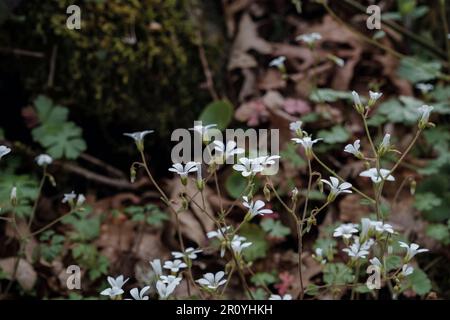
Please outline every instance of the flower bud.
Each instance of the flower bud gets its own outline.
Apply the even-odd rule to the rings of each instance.
[[[136,178],[136,170],[133,164],[130,168],[130,182],[133,183],[135,182]]]
[[[10,194],[10,201],[12,206],[15,207],[17,204],[17,188],[15,187],[13,187]]]
[[[271,200],[271,192],[267,184],[266,184],[263,189],[263,191],[266,201],[270,202]]]

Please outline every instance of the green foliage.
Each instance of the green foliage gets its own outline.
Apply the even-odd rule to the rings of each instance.
[[[232,172],[227,178],[225,182],[225,188],[228,194],[235,199],[237,199],[242,196],[244,191],[247,186],[248,182],[239,172],[233,170]],[[260,189],[261,185],[261,183],[257,180],[256,180],[253,187],[253,191],[256,192]]]
[[[352,101],[353,99],[351,92],[334,90],[335,89],[324,88],[326,89],[318,89],[313,91],[310,96],[309,99],[314,102],[335,102],[339,100],[345,100]]]
[[[342,263],[329,263],[325,265],[323,278],[325,283],[329,285],[341,285],[349,283],[353,281],[354,277],[352,271],[349,267]]]
[[[68,224],[72,226],[74,230],[70,232],[70,238],[74,241],[89,241],[94,239],[98,237],[100,230],[101,217],[97,215],[91,216],[91,212],[90,208],[87,208],[83,211],[77,211],[63,218],[63,223]]]
[[[323,138],[325,143],[332,144],[341,143],[345,143],[350,137],[350,135],[347,130],[343,127],[339,125],[337,125],[328,130],[320,130],[318,133],[318,137]]]
[[[48,230],[43,233],[40,237],[39,252],[41,257],[48,262],[52,262],[56,258],[62,253],[64,246],[65,236],[57,234],[52,230]]]
[[[409,125],[416,123],[419,116],[417,109],[424,104],[422,101],[410,96],[401,96],[398,98],[392,98],[388,100],[381,104],[377,110],[377,114],[384,116],[388,121],[395,123],[401,123]]]
[[[164,221],[170,220],[167,213],[163,211],[161,211],[159,207],[153,204],[148,204],[144,206],[130,206],[125,209],[125,213],[131,216],[131,221],[144,221],[148,224],[157,227],[161,227]]]
[[[428,81],[435,79],[440,74],[441,64],[437,61],[433,61],[427,62],[415,57],[404,57],[400,62],[399,69],[398,67],[397,72],[398,76],[404,79],[408,80],[413,83]]]
[[[386,257],[386,269],[387,271],[396,270],[402,266],[402,259],[400,256],[394,255],[390,255]]]
[[[253,284],[257,286],[261,286],[265,285],[268,286],[273,284],[277,282],[279,280],[278,279],[275,272],[270,273],[266,272],[259,272],[254,275],[250,279]]]
[[[96,247],[92,244],[83,243],[79,243],[74,246],[72,250],[72,256],[80,266],[88,270],[88,275],[91,280],[96,280],[101,276],[107,274],[109,263],[108,259],[104,256],[99,253]]]
[[[258,289],[252,290],[253,299],[254,298],[256,300],[267,300],[267,295],[266,291],[261,288],[256,288]],[[251,298],[247,293],[247,295],[249,299]]]
[[[200,115],[199,119],[203,125],[213,124],[217,124],[217,128],[220,130],[225,130],[231,122],[233,115],[234,109],[230,102],[225,100],[220,101],[215,101],[207,105]]]
[[[447,224],[431,224],[427,226],[426,233],[428,236],[440,242],[445,245],[449,245],[450,243],[450,219],[449,221],[448,219]]]
[[[419,295],[424,295],[430,291],[432,287],[431,282],[426,274],[421,270],[417,268],[414,268],[414,272],[410,275],[407,278],[407,284],[406,288],[411,288]]]
[[[450,195],[449,166],[442,168],[439,175],[430,176],[421,182],[417,188],[415,206],[419,208],[426,219],[433,222],[441,222],[450,219],[450,213],[448,209],[450,205]]]
[[[330,261],[333,257],[336,251],[335,249],[337,245],[337,243],[334,239],[328,238],[320,238],[318,239],[317,239],[314,245],[314,249],[318,248],[322,249],[323,255],[325,257]]]
[[[273,219],[268,219],[268,218],[262,220],[261,225],[262,229],[267,232],[271,237],[278,238],[283,238],[288,235],[290,234],[290,229],[282,224],[281,221]]]
[[[250,261],[254,261],[260,258],[266,257],[268,248],[269,248],[268,244],[265,238],[266,234],[258,225],[254,224],[245,224],[241,229],[240,234],[248,239],[246,240],[253,243],[251,246],[243,250],[243,254],[246,260]]]
[[[306,161],[298,154],[296,146],[292,144],[286,144],[286,146],[280,153],[281,158],[284,159],[294,166],[294,168],[300,168],[306,165]]]
[[[423,211],[429,211],[436,207],[440,206],[442,202],[443,201],[439,198],[433,193],[429,192],[424,192],[426,193],[418,193],[415,198],[415,202],[414,205],[418,210]]]
[[[40,126],[32,130],[33,139],[46,148],[46,152],[54,158],[61,158],[76,159],[80,153],[86,150],[86,144],[82,137],[82,130],[72,122],[67,121],[68,115],[68,111],[66,108],[53,104],[52,100],[44,96],[39,96],[34,102],[39,120],[40,120]]]

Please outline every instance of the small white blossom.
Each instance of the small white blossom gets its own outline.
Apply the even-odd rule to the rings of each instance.
[[[62,203],[73,203],[73,202],[76,198],[77,196],[74,191],[70,192],[72,193],[64,194],[63,200],[62,198]]]
[[[296,37],[297,42],[298,41],[302,41],[308,44],[309,45],[311,45],[318,41],[322,39],[322,37],[320,33],[314,32],[313,33],[300,35]]]
[[[241,173],[243,177],[248,177],[256,174],[263,171],[264,169],[260,162],[260,159],[257,158],[253,159],[243,157],[239,159],[240,164],[237,164],[233,165],[233,169]]]
[[[392,225],[378,221],[373,221],[371,222],[375,229],[378,233],[386,233],[393,234],[394,232]]]
[[[14,186],[11,190],[10,195],[10,201],[14,207],[17,203],[17,187]]]
[[[152,130],[147,130],[143,131],[130,133],[124,133],[125,136],[132,138],[135,142],[139,150],[142,151],[143,149],[143,141],[145,136],[149,134],[155,132]]]
[[[355,140],[353,144],[347,144],[344,149],[344,152],[350,153],[359,158],[361,157],[360,146],[360,140],[358,139],[359,140]]]
[[[347,248],[344,248],[342,251],[346,252],[352,259],[356,260],[360,258],[364,259],[369,253],[370,246],[374,243],[372,242],[368,243],[367,241],[363,244],[361,245],[358,237],[354,237],[355,241],[354,243]]]
[[[323,256],[323,249],[319,247],[315,249],[315,255],[314,253],[313,257],[322,264],[325,264],[327,262],[326,260]]]
[[[399,242],[400,246],[407,249],[407,252],[405,258],[404,258],[406,262],[410,261],[413,257],[419,253],[426,252],[430,251],[429,250],[424,248],[420,249],[419,250],[419,245],[415,243],[411,243],[409,246],[407,243],[400,241]]]
[[[246,151],[245,150],[241,148],[237,148],[237,144],[236,142],[232,140],[228,141],[225,146],[222,141],[214,140],[214,147],[215,151],[219,153],[219,154],[225,161],[229,158],[234,156],[235,155],[242,154]]]
[[[425,94],[433,90],[434,88],[435,87],[431,84],[425,83],[417,83],[415,87],[419,90],[420,90],[422,94]]]
[[[150,286],[144,286],[139,292],[139,290],[138,288],[134,288],[130,290],[130,293],[134,300],[149,300],[149,297],[144,294],[150,289]]]
[[[297,131],[302,129],[303,122],[298,120],[299,121],[291,122],[289,125],[289,129],[294,132],[298,132]]]
[[[292,300],[292,296],[290,294],[286,294],[282,296],[273,294],[269,297],[269,300]]]
[[[162,275],[162,269],[161,260],[159,259],[155,259],[149,262],[153,270],[158,277]]]
[[[269,67],[273,67],[282,68],[284,67],[285,60],[286,62],[286,57],[284,56],[280,56],[270,61],[269,66]]]
[[[220,271],[215,274],[211,273],[207,273],[203,275],[203,278],[196,280],[197,283],[210,289],[214,290],[218,289],[218,287],[226,283],[228,281],[225,279],[223,279],[225,274],[223,271]]]
[[[419,126],[422,128],[423,128],[428,124],[431,111],[435,108],[434,107],[426,105],[422,105],[419,109],[418,107],[418,111],[420,114],[421,118],[419,122]]]
[[[359,95],[356,91],[352,91],[353,100],[355,105],[358,106],[362,106],[362,103]]]
[[[104,290],[99,294],[104,295],[106,295],[111,297],[112,298],[119,295],[123,294],[124,292],[122,288],[125,283],[130,279],[128,278],[124,280],[124,276],[122,275],[121,275],[116,278],[114,278],[109,276],[108,275],[107,280],[111,287]]]
[[[210,239],[213,238],[217,238],[222,241],[225,240],[224,235],[226,235],[229,230],[230,232],[231,227],[229,226],[225,227],[222,227],[222,228],[215,231],[211,231],[207,233],[207,237]]]
[[[232,243],[231,241],[231,247],[234,252],[239,255],[240,253],[241,255],[242,250],[252,245],[252,242],[242,242],[246,240],[246,238],[244,237],[239,237],[239,239],[235,240],[233,239]]]
[[[163,268],[168,269],[172,272],[178,272],[180,269],[188,267],[187,266],[187,264],[182,261],[183,260],[176,259],[172,261],[166,261],[163,266]]]
[[[372,265],[381,269],[382,267],[382,265],[380,261],[377,257],[375,257],[369,260],[371,265]]]
[[[383,94],[384,93],[378,92],[369,91],[370,101],[371,99],[372,103],[378,100]]]
[[[52,157],[46,154],[41,154],[36,157],[35,160],[38,165],[42,167],[45,166],[50,165],[53,161]]]
[[[160,280],[156,282],[156,287],[159,297],[162,299],[167,299],[174,291],[177,286],[177,283],[175,282],[170,283],[172,284],[166,284]]]
[[[378,173],[377,168],[371,168],[369,169],[364,171],[359,174],[359,176],[365,177],[369,177],[375,183],[379,183],[383,180],[391,181],[395,181],[395,178],[390,174],[390,170],[380,168]]]
[[[312,149],[313,145],[319,141],[324,140],[321,138],[317,138],[319,139],[312,140],[311,137],[306,137],[302,138],[292,138],[291,140],[295,142],[297,144],[301,144],[305,150],[306,155],[309,157],[313,156],[312,155]]]
[[[180,284],[182,280],[182,277],[180,276],[176,277],[178,276],[171,275],[165,276],[167,275],[163,275],[161,276],[160,277],[160,281],[161,281],[166,284],[169,285],[173,283],[176,285]]]
[[[346,223],[348,224],[343,224],[338,227],[334,230],[333,237],[342,237],[346,239],[349,239],[353,236],[351,235],[358,232],[358,225],[351,223]]]
[[[177,259],[183,258],[187,258],[191,260],[193,260],[197,258],[197,254],[202,252],[204,250],[199,249],[195,249],[191,247],[187,248],[186,248],[184,252],[172,252],[173,257]]]
[[[391,145],[390,143],[390,139],[391,135],[387,133],[383,138],[383,139],[380,145],[380,149],[384,149],[388,150],[389,149]]]
[[[86,201],[86,197],[82,194],[79,194],[77,198],[76,205],[78,207],[82,206],[85,202]]]
[[[402,267],[401,275],[405,277],[412,274],[414,270],[415,269],[411,266],[407,264],[404,264]]]
[[[11,152],[11,148],[8,147],[3,145],[0,145],[0,159],[1,161],[2,157],[10,153]]]
[[[181,177],[182,180],[187,178],[188,174],[191,173],[196,172],[198,171],[197,162],[189,162],[184,166],[180,163],[174,163],[171,168],[168,169],[168,170],[177,174]]]
[[[344,182],[340,184],[338,179],[334,177],[330,177],[330,181],[323,179],[321,179],[322,182],[326,184],[330,187],[329,201],[333,201],[336,197],[337,196],[342,193],[352,193],[352,191],[347,189],[352,189],[352,184],[348,183],[349,182]]]
[[[217,124],[210,124],[205,126],[201,125],[194,125],[194,127],[189,129],[200,134],[202,138],[202,140],[206,142],[210,141],[210,138],[208,132],[212,128],[217,127]]]
[[[273,213],[273,211],[269,209],[263,209],[265,205],[265,203],[261,200],[257,200],[256,202],[250,201],[249,200],[245,195],[243,198],[244,202],[243,203],[244,207],[248,208],[249,210],[248,211],[250,215],[250,217],[256,217],[254,216],[259,215],[263,216],[265,214],[269,214]]]

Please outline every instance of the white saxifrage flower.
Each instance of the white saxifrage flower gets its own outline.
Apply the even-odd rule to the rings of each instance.
[[[289,125],[289,127],[290,131],[294,132],[298,138],[302,138],[304,135],[304,133],[302,129],[303,122],[298,120],[299,121],[291,122]]]
[[[225,274],[223,271],[220,271],[215,274],[211,273],[207,273],[202,276],[204,277],[195,281],[200,284],[200,285],[212,290],[217,290],[220,286],[224,285],[227,281],[226,279],[223,279]]]
[[[237,144],[235,141],[231,140],[226,143],[226,145],[221,141],[216,140],[212,143],[214,143],[214,148],[215,150],[222,159],[222,160],[226,162],[227,160],[228,159],[236,155],[242,154],[246,151],[245,150],[241,148],[237,148]]]
[[[322,37],[320,33],[314,32],[312,33],[300,35],[296,37],[296,41],[302,41],[309,45],[313,45],[316,42],[322,39]]]
[[[286,294],[282,296],[273,294],[269,297],[269,300],[292,300],[292,296],[290,294]]]
[[[371,168],[369,169],[364,171],[359,174],[359,176],[372,178],[371,179],[373,183],[379,183],[384,180],[389,181],[395,181],[395,178],[390,174],[390,170],[384,169],[379,169],[379,172],[377,168]]]
[[[194,125],[194,127],[189,129],[200,134],[203,142],[209,142],[210,140],[210,138],[209,131],[213,128],[217,127],[217,124],[210,124],[205,126],[201,125]]]
[[[187,184],[187,177],[189,173],[197,172],[198,170],[198,163],[196,162],[189,162],[184,166],[180,163],[174,163],[171,168],[167,169],[171,172],[173,172],[179,175],[184,186],[185,185]]]
[[[352,92],[353,99],[355,110],[361,114],[365,113],[364,112],[364,107],[362,103],[359,95],[356,91],[352,91]]]
[[[260,164],[260,160],[256,158],[257,159],[251,159],[243,157],[239,159],[240,164],[237,164],[233,165],[233,169],[241,173],[243,177],[249,177],[254,175],[264,170],[264,167]]]
[[[195,249],[191,247],[187,247],[184,252],[176,252],[178,251],[172,252],[173,257],[176,259],[186,258],[192,260],[196,259],[197,258],[197,254],[202,252],[204,250],[199,249]]]
[[[360,159],[364,156],[362,154],[360,151],[360,140],[358,139],[359,140],[355,140],[353,144],[347,144],[344,149],[344,153],[345,152],[352,154],[356,157]]]
[[[144,130],[146,131],[142,131],[130,133],[124,133],[124,135],[133,139],[134,140],[139,151],[143,151],[144,149],[144,137],[149,134],[155,132],[152,130]]]
[[[425,83],[417,83],[415,87],[419,90],[420,90],[422,94],[425,94],[433,90],[434,88],[435,87],[431,84]]]
[[[13,206],[16,206],[17,204],[17,187],[14,186],[11,190],[10,195],[10,201]]]
[[[248,215],[249,213],[248,219],[250,219],[256,216],[256,215],[260,215],[262,216],[265,214],[269,214],[273,213],[273,211],[269,209],[262,209],[265,207],[265,203],[261,200],[260,200],[255,201],[257,202],[249,201],[248,197],[244,196],[243,199],[243,203],[244,207],[248,208]]]
[[[149,262],[153,270],[158,277],[160,277],[162,274],[162,269],[161,260],[159,259],[155,259],[151,261],[149,261]]]
[[[129,278],[125,279],[123,275],[121,275],[116,278],[114,278],[109,276],[108,275],[107,280],[111,287],[104,290],[99,294],[104,295],[106,295],[111,297],[112,298],[116,296],[118,296],[124,293],[124,291],[122,288],[125,283],[129,280]]]
[[[77,196],[73,190],[71,193],[64,194],[64,196],[62,200],[62,203],[67,203],[71,204],[72,202],[72,205]]]
[[[222,241],[223,240],[225,240],[224,235],[225,235],[230,231],[231,227],[229,226],[225,227],[223,227],[220,229],[213,231],[208,232],[207,235],[207,236],[209,239],[213,238],[217,238]]]
[[[39,154],[35,159],[36,163],[40,166],[43,167],[51,164],[53,161],[52,157],[46,154]]]
[[[383,139],[379,147],[380,150],[390,150],[388,149],[392,146],[391,145],[390,141],[391,135],[387,133],[383,138]]]
[[[169,269],[170,271],[175,273],[179,271],[180,269],[188,267],[186,266],[188,265],[181,260],[177,259],[173,260],[175,261],[165,261],[164,265],[163,266],[164,269]]]
[[[377,267],[381,269],[382,268],[382,264],[378,258],[376,257],[373,258],[369,260],[369,261],[371,265]]]
[[[411,266],[407,264],[404,264],[402,267],[401,275],[405,277],[412,274],[414,272],[414,268]]]
[[[340,183],[338,179],[334,177],[330,177],[330,181],[323,179],[321,179],[322,182],[326,184],[330,187],[330,193],[328,197],[328,201],[334,201],[334,200],[339,194],[344,193],[352,193],[352,191],[347,189],[352,189],[352,184],[351,184],[347,182]]]
[[[170,283],[172,284],[166,284],[160,280],[156,282],[156,288],[160,299],[166,299],[173,293],[177,286],[177,283],[175,282]]]
[[[383,94],[384,93],[378,92],[369,91],[369,98],[370,96],[369,102],[369,106],[372,106]]]
[[[284,56],[280,56],[270,61],[269,66],[270,67],[275,67],[281,69],[283,69],[284,68],[284,64],[286,60],[286,57]]]
[[[8,147],[3,145],[0,145],[0,160],[6,155],[10,153],[11,152],[11,148]]]
[[[310,158],[312,157],[312,149],[313,145],[319,141],[324,140],[321,138],[317,138],[319,139],[312,140],[311,137],[305,137],[303,138],[292,138],[291,140],[295,142],[297,144],[301,144],[305,150],[306,155]]]
[[[405,258],[403,259],[407,262],[409,262],[413,257],[419,253],[426,252],[430,251],[429,250],[424,248],[420,249],[419,250],[419,245],[415,243],[411,243],[409,246],[407,243],[400,241],[399,242],[400,246],[404,248],[406,248],[407,252]]]
[[[130,293],[133,299],[136,300],[149,300],[149,297],[145,295],[146,293],[150,288],[150,286],[144,286],[139,292],[139,289],[138,288],[134,288],[130,290]]]
[[[418,107],[418,111],[420,114],[421,118],[419,121],[419,126],[422,130],[423,129],[428,125],[429,121],[430,114],[434,107],[427,105],[422,105],[419,109]]]
[[[365,259],[369,252],[368,250],[370,249],[371,243],[367,243],[361,244],[360,245],[359,238],[354,236],[355,242],[347,248],[344,248],[342,251],[346,252],[353,260],[356,260],[360,258]]]
[[[161,281],[166,284],[171,285],[169,284],[175,283],[175,285],[181,284],[182,278],[181,276],[176,277],[178,276],[171,275],[165,276],[167,275],[163,275],[161,276],[160,277],[160,281]]]
[[[381,221],[373,221],[371,222],[376,232],[381,233],[379,234],[386,233],[393,234],[394,232],[392,225],[385,223],[384,223]]]
[[[346,223],[348,224],[343,224],[338,227],[334,230],[333,237],[342,237],[345,239],[349,239],[351,238],[353,234],[358,232],[358,225],[351,223]]]
[[[244,249],[252,245],[252,242],[245,242],[246,238],[244,237],[239,237],[235,240],[234,238],[231,242],[231,247],[235,254],[240,255],[243,249]]]

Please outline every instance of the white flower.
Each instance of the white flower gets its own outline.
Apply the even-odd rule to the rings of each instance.
[[[348,183],[349,182],[344,182],[340,184],[338,179],[334,177],[330,177],[330,181],[323,179],[321,179],[322,182],[328,185],[329,185],[330,188],[329,201],[333,201],[336,197],[337,196],[342,193],[352,193],[352,191],[347,189],[352,188],[352,184]]]
[[[321,40],[322,38],[321,34],[316,32],[312,32],[314,33],[300,35],[296,37],[297,42],[298,41],[302,41],[310,45],[314,44],[315,42]]]
[[[149,300],[149,297],[147,296],[145,296],[145,294],[150,288],[150,286],[144,286],[139,292],[139,289],[138,288],[134,288],[130,290],[130,293],[134,300]]]
[[[435,87],[431,84],[425,83],[417,83],[415,87],[419,90],[420,90],[422,94],[425,94],[433,90],[434,88]]]
[[[347,252],[347,254],[355,260],[361,258],[366,258],[366,257],[369,253],[368,249],[370,248],[369,244],[365,243],[362,246],[359,242],[359,238],[354,236],[355,242],[347,248],[345,248],[341,251]]]
[[[35,159],[37,164],[42,167],[45,166],[50,165],[53,161],[52,157],[46,154],[40,154],[42,155],[38,155]]]
[[[358,225],[351,223],[346,223],[348,224],[343,224],[338,227],[334,230],[333,237],[342,237],[346,239],[347,239],[351,238],[353,233],[357,233],[358,232],[358,228],[357,230]]]
[[[163,275],[161,277],[160,275],[160,280],[164,283],[169,285],[173,283],[175,283],[177,285],[181,283],[182,279],[183,278],[179,276],[177,277],[173,275],[167,275],[169,276]]]
[[[434,107],[426,105],[422,105],[419,109],[418,107],[418,112],[420,113],[421,117],[419,124],[421,127],[425,127],[428,124],[431,111],[435,108]]]
[[[235,141],[231,140],[227,142],[226,147],[222,141],[214,140],[214,148],[225,161],[229,158],[235,155],[241,154],[245,152],[245,150],[241,148],[237,148],[237,144]]]
[[[74,191],[70,192],[72,193],[64,194],[63,200],[62,198],[62,203],[73,203],[73,202],[76,198],[77,196]]]
[[[215,290],[220,286],[226,283],[228,281],[227,280],[222,278],[224,277],[225,273],[222,271],[220,271],[215,274],[211,273],[207,273],[203,275],[203,278],[196,280],[197,283],[210,289]]]
[[[347,144],[344,149],[344,152],[350,153],[359,158],[361,156],[360,147],[360,141],[359,139],[354,141],[353,145],[351,144]]]
[[[244,237],[239,237],[239,239],[235,240],[233,239],[231,243],[231,247],[234,252],[239,255],[242,251],[244,249],[252,245],[252,242],[242,242],[246,240],[245,239]]]
[[[78,207],[82,206],[85,203],[86,199],[84,195],[83,194],[79,194],[77,198],[76,205]]]
[[[183,258],[187,258],[193,260],[197,258],[197,253],[200,253],[204,250],[199,249],[195,249],[191,247],[187,248],[186,248],[184,252],[172,252],[173,257],[177,259]]]
[[[370,231],[373,229],[371,220],[367,218],[362,218],[361,221],[361,230],[360,235],[361,239],[366,239],[369,235]]]
[[[413,267],[408,265],[409,264],[404,264],[402,267],[401,275],[405,277],[413,273],[414,269]]]
[[[156,284],[156,288],[159,296],[160,296],[161,299],[167,299],[173,292],[177,286],[177,283],[175,282],[170,283],[172,284],[167,284],[167,285],[163,282],[159,280]]]
[[[371,222],[375,229],[378,233],[388,233],[393,234],[394,232],[392,225],[378,221],[373,221]]]
[[[283,296],[272,294],[269,298],[269,300],[292,300],[292,296],[290,294],[286,294]]]
[[[143,131],[130,133],[124,133],[124,135],[129,137],[133,139],[135,142],[138,148],[138,150],[142,151],[143,149],[143,142],[144,138],[146,135],[155,132],[152,130],[147,130]]]
[[[289,129],[294,132],[298,132],[297,131],[302,129],[303,122],[301,121],[294,121],[296,122],[291,122],[289,125]]]
[[[312,156],[312,149],[313,145],[319,141],[324,140],[321,138],[317,138],[319,139],[312,140],[311,137],[305,137],[303,138],[294,138],[290,139],[293,141],[297,144],[301,144],[305,150],[305,152],[308,156]]]
[[[255,174],[263,171],[264,169],[260,162],[260,159],[257,158],[253,159],[243,157],[238,160],[242,164],[237,164],[233,165],[233,169],[241,173],[243,177],[248,177]]]
[[[10,202],[15,206],[17,203],[17,187],[14,186],[11,190],[10,195]]]
[[[251,217],[255,217],[257,215],[271,214],[273,211],[269,209],[264,209],[262,208],[266,205],[265,204],[262,200],[258,200],[255,202],[247,200],[249,199],[245,196],[242,198],[244,199],[243,206],[249,209],[249,213]]]
[[[188,265],[181,260],[177,259],[173,261],[166,261],[164,264],[163,268],[168,269],[172,272],[178,272],[180,269],[188,267],[186,266]]]
[[[323,256],[323,249],[319,247],[315,249],[315,255],[314,253],[313,257],[322,264],[325,264],[327,262],[326,260]]]
[[[203,141],[208,142],[210,139],[208,132],[211,128],[217,127],[217,124],[211,124],[204,126],[200,124],[201,125],[194,125],[194,127],[189,129],[200,134],[202,138]]]
[[[391,144],[390,143],[390,139],[391,135],[387,133],[383,138],[383,139],[380,145],[380,149],[387,149],[385,150],[389,149]]]
[[[217,238],[222,241],[225,240],[224,235],[228,234],[226,233],[232,228],[229,226],[225,227],[222,227],[222,228],[215,231],[211,231],[207,233],[207,237],[210,239],[213,238]]]
[[[407,249],[407,253],[404,259],[405,259],[406,262],[410,261],[416,254],[429,251],[429,250],[424,248],[420,249],[419,250],[419,245],[415,243],[411,243],[409,246],[407,243],[399,241],[400,246]]]
[[[0,159],[1,161],[2,157],[6,155],[11,152],[11,149],[9,147],[2,145],[0,145]]]
[[[352,91],[353,100],[355,105],[358,106],[362,106],[362,103],[359,95],[356,91]]]
[[[124,276],[122,275],[121,275],[116,278],[114,278],[109,276],[108,275],[107,280],[111,287],[104,290],[99,294],[103,295],[107,295],[111,297],[117,296],[123,294],[124,292],[122,288],[125,283],[130,279],[128,278],[124,280]]]
[[[359,176],[365,177],[369,177],[375,183],[379,183],[383,180],[391,181],[395,181],[395,178],[390,174],[390,170],[380,168],[379,173],[377,169],[378,168],[371,168],[369,169],[364,171],[359,174]]]
[[[369,260],[371,265],[375,266],[376,267],[381,268],[382,266],[381,262],[380,261],[377,257],[375,257]]]
[[[162,275],[162,271],[161,260],[159,259],[155,259],[149,262],[153,270],[158,277]]]
[[[171,166],[173,167],[168,169],[168,170],[177,174],[180,175],[181,178],[186,178],[189,173],[196,172],[198,169],[197,164],[199,163],[195,162],[189,162],[184,166],[180,163],[175,163]]]
[[[284,64],[286,60],[286,58],[285,56],[281,56],[274,59],[269,63],[269,67],[275,67],[280,68],[284,67]]]
[[[384,93],[378,92],[369,91],[370,101],[371,99],[372,103],[378,100],[383,94]]]

